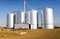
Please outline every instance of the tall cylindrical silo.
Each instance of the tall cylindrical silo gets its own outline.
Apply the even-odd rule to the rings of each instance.
[[[37,12],[39,11],[35,10],[31,10],[27,13],[29,14],[28,17],[29,17],[28,20],[29,24],[31,24],[31,29],[37,29]]]
[[[31,16],[30,18],[31,14],[31,11],[28,11],[28,24],[31,24]]]
[[[17,24],[20,24],[21,22],[21,13],[19,11],[17,14]]]
[[[31,11],[29,9],[28,14],[28,19],[29,29],[31,29]]]
[[[13,13],[9,13],[7,16],[7,28],[13,28],[14,26],[14,14]]]
[[[53,9],[46,7],[48,8],[44,8],[43,10],[42,17],[43,22],[41,23],[44,23],[44,28],[47,29],[54,29],[53,18]]]
[[[43,10],[41,10],[41,26],[44,30],[45,27],[44,24],[44,17]]]
[[[24,11],[19,12],[21,13],[21,23],[25,23],[25,15]]]

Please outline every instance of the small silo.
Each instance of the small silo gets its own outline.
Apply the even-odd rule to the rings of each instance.
[[[21,15],[21,23],[25,23],[25,19],[26,21],[25,16],[25,15],[24,11],[20,11]]]
[[[11,28],[10,29],[14,27],[14,14],[13,13],[9,13],[7,16],[7,28]]]
[[[43,27],[41,28],[50,29],[54,29],[53,18],[53,10],[54,9],[50,8],[47,7],[43,9],[42,12],[42,21],[43,25],[42,23]]]
[[[33,9],[29,11],[28,14],[28,24],[32,26],[29,27],[32,29],[37,29],[37,18],[38,20],[37,15],[38,11]]]

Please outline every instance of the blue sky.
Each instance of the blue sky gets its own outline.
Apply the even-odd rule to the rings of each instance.
[[[41,9],[44,7],[49,7],[53,9],[54,11],[54,25],[55,25],[59,26],[60,24],[60,0],[26,0],[27,4],[26,6],[27,10],[31,8],[36,8],[38,11],[38,16],[39,20],[38,18],[39,24],[41,24]],[[11,12],[12,11],[18,11],[22,9],[23,9],[23,0],[0,0],[0,26],[6,26],[6,24],[7,14]]]

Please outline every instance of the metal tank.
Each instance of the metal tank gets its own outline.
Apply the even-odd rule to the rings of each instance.
[[[44,19],[43,8],[41,11],[41,27],[44,29],[45,28],[44,23]]]
[[[28,24],[31,24],[31,17],[30,19],[31,13],[30,15],[31,11],[28,11]]]
[[[14,26],[14,14],[13,13],[9,13],[7,16],[7,28],[13,28]]]
[[[17,24],[20,24],[21,22],[21,13],[19,11],[17,14]]]
[[[24,11],[19,12],[21,13],[21,23],[25,23],[25,15]]]
[[[50,8],[47,7],[43,9],[42,14],[42,22],[44,26],[45,29],[54,29],[53,18],[53,10],[54,9]],[[43,27],[42,26],[42,28],[43,28]]]
[[[38,11],[33,9],[29,11],[28,14],[28,23],[32,26],[29,28],[33,29],[37,29],[37,18],[38,20],[37,15]]]

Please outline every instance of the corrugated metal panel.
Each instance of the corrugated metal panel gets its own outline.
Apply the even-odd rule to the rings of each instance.
[[[29,29],[29,24],[15,24],[15,29],[24,28],[22,29],[26,28]]]

